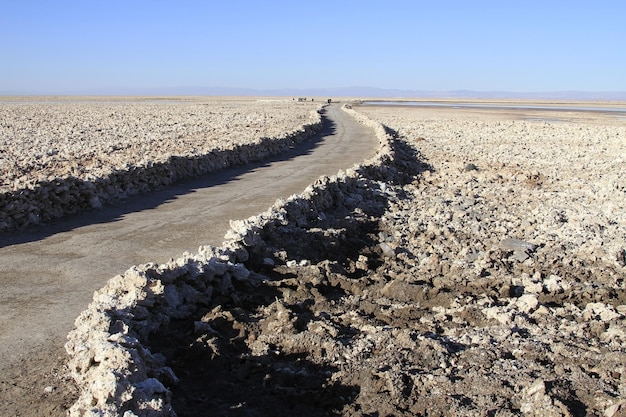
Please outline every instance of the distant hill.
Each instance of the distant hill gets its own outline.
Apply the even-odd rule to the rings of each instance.
[[[605,92],[567,91],[545,92],[522,92],[488,91],[457,90],[447,91],[406,90],[398,89],[387,89],[355,86],[353,87],[337,88],[266,90],[257,91],[257,95],[304,96],[356,97],[379,98],[439,98],[480,99],[530,99],[579,100],[626,100],[626,91],[620,92]]]
[[[522,99],[563,100],[605,100],[626,101],[626,91],[569,91],[535,92],[481,91],[463,90],[437,91],[389,89],[361,86],[330,88],[310,88],[258,89],[226,87],[182,86],[180,87],[148,88],[117,88],[46,92],[42,91],[0,91],[0,95],[119,95],[142,96],[265,96],[320,97],[352,97],[375,98],[425,98],[432,99],[436,98],[467,99]]]
[[[474,91],[470,90],[435,91],[417,90],[387,89],[363,86],[342,87],[334,88],[314,88],[298,89],[294,88],[274,89],[250,89],[219,87],[193,87],[189,86],[157,89],[147,89],[131,95],[172,95],[227,96],[282,96],[305,97],[356,97],[379,98],[435,98],[484,99],[546,99],[565,100],[569,99],[582,100],[626,100],[626,92],[596,92],[574,91],[539,92]]]

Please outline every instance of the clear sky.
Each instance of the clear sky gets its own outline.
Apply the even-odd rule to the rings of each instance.
[[[69,93],[87,89],[210,86],[264,89],[283,88],[326,88],[356,86],[418,90],[458,90],[535,92],[572,90],[591,91],[626,91],[626,0],[496,0],[329,0],[247,1],[241,0],[171,1],[149,0],[67,1],[3,0],[0,6],[0,92],[45,93]]]

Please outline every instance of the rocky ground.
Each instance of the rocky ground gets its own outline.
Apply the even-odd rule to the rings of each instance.
[[[288,99],[271,100],[211,98],[171,98],[166,100],[151,98],[42,98],[40,102],[32,98],[14,98],[0,102],[0,232],[22,228],[89,210],[138,194],[151,192],[185,179],[216,171],[235,165],[243,165],[286,150],[321,127],[319,111],[322,102],[298,102]]]
[[[626,410],[626,182],[622,170],[626,131],[623,121],[598,115],[585,120],[550,113],[550,120],[520,120],[519,115],[354,106],[357,112],[386,124],[376,131],[390,141],[393,149],[381,152],[378,160],[341,175],[320,180],[299,198],[281,202],[255,219],[235,223],[224,252],[213,248],[165,266],[146,265],[117,277],[95,296],[91,308],[81,315],[67,345],[70,369],[81,391],[74,415],[102,405],[103,415],[223,415],[268,416],[293,414],[350,416],[449,415],[625,416]]]
[[[292,221],[267,225],[262,232],[264,243],[245,265],[253,271],[253,282],[238,283],[236,292],[221,294],[191,320],[173,322],[152,341],[154,349],[165,352],[180,382],[173,388],[172,404],[178,416],[221,415],[341,415],[345,416],[448,415],[626,416],[626,282],[625,181],[619,160],[626,146],[624,125],[612,126],[512,120],[424,119],[417,110],[361,108],[357,110],[386,123],[397,138],[398,175],[383,180],[366,174],[334,207],[304,222]]]
[[[91,98],[42,98],[38,100],[28,97],[1,100],[0,109],[0,192],[31,188],[39,182],[72,176],[85,180],[93,180],[107,176],[113,171],[167,161],[171,156],[186,157],[197,157],[208,153],[259,142],[263,138],[276,138],[300,129],[304,125],[316,122],[315,111],[321,106],[319,102],[295,102],[289,98],[272,100],[225,98],[117,98],[113,97]]]

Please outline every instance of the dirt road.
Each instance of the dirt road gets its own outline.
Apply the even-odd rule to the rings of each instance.
[[[75,319],[90,301],[94,290],[103,286],[107,280],[134,265],[149,262],[162,262],[178,257],[185,251],[195,252],[200,244],[220,245],[231,219],[242,219],[262,212],[278,198],[298,193],[320,176],[333,174],[373,155],[377,142],[371,130],[359,124],[340,110],[337,104],[326,109],[326,124],[322,133],[289,153],[249,166],[231,169],[183,183],[153,194],[127,200],[121,204],[27,231],[0,236],[0,390],[0,415],[39,415],[43,412],[62,412],[63,404],[54,398],[57,384],[55,373],[62,362],[65,338]],[[46,401],[57,403],[46,407]]]

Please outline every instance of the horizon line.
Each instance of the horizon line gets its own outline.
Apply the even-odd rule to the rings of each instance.
[[[242,87],[190,86],[156,87],[136,88],[122,87],[90,88],[60,91],[25,91],[20,89],[0,91],[0,96],[290,96],[297,95],[359,97],[396,98],[518,98],[555,99],[587,99],[626,100],[626,91],[612,90],[563,90],[541,91],[487,90],[456,89],[448,90],[423,90],[361,86],[301,88],[286,87],[282,88],[269,88],[265,89]]]

